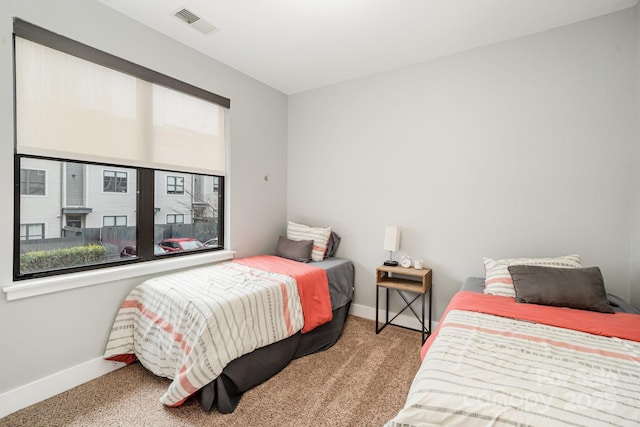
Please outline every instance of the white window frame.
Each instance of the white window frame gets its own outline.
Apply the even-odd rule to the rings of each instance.
[[[198,266],[233,259],[235,251],[227,250],[201,253],[192,253],[188,256],[182,256],[174,258],[163,256],[161,260],[126,265],[122,265],[67,274],[58,275],[16,282],[2,289],[9,301],[89,286],[98,285],[119,280],[131,279],[153,274],[160,274],[178,269]]]

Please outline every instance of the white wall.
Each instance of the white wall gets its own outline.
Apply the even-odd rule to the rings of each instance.
[[[609,291],[629,300],[629,287],[632,154],[638,140],[634,100],[636,23],[632,9],[594,20],[295,95],[289,97],[288,187],[288,218],[320,226],[332,226],[343,237],[339,253],[357,262],[355,304],[375,307],[375,269],[389,255],[382,250],[384,225],[394,224],[403,228],[400,253],[422,258],[433,271],[435,306],[434,319],[438,319],[465,276],[484,276],[482,257],[553,256],[579,252],[585,266],[600,265]]]
[[[30,0],[10,1],[2,0],[0,6],[0,177],[3,183],[13,182],[13,130],[12,20],[14,16],[76,40],[231,99],[231,134],[229,190],[231,194],[230,213],[227,224],[231,237],[230,246],[240,256],[271,252],[286,221],[286,178],[287,96],[139,24],[92,0]],[[101,356],[111,324],[118,307],[128,292],[139,280],[127,280],[8,302],[0,296],[0,367],[0,394],[30,382]],[[5,244],[0,246],[0,288],[11,283],[12,259],[12,210],[7,206],[0,214],[0,234],[5,236]],[[3,201],[12,200],[12,187],[6,184],[3,188]],[[267,173],[269,181],[262,180]]]

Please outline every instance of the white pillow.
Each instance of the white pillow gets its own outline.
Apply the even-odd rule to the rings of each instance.
[[[579,254],[570,255],[550,258],[524,258],[495,260],[487,257],[483,258],[485,270],[485,285],[484,294],[506,296],[515,298],[516,294],[511,275],[508,270],[508,266],[519,265],[525,265],[542,266],[562,268],[582,268]]]
[[[314,242],[311,257],[313,261],[321,261],[324,259],[327,249],[330,236],[332,231],[331,227],[326,228],[312,227],[290,221],[289,220],[287,230],[287,239],[299,241],[302,240],[313,240]]]

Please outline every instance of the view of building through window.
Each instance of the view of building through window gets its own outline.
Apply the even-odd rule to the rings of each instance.
[[[219,228],[219,192],[214,190],[214,183],[218,183],[220,178],[216,176],[160,171],[155,171],[154,184],[155,189],[154,196],[156,213],[154,217],[154,241],[167,251],[195,249],[201,248],[200,243],[207,247],[218,247]],[[184,242],[195,242],[189,244]],[[183,239],[178,241],[174,239]]]
[[[138,170],[131,168],[26,157],[22,157],[20,165],[20,273],[24,274],[138,259],[137,247],[138,215]],[[220,228],[219,219],[219,199],[220,177],[176,172],[154,171],[154,230],[154,257],[177,251],[217,248]]]

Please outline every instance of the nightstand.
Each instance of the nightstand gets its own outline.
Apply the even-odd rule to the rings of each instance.
[[[431,334],[432,280],[432,270],[427,268],[423,269],[405,268],[398,266],[381,266],[376,269],[376,334],[378,334],[388,325],[398,326],[407,329],[419,331],[422,333],[422,343],[425,343],[427,337]],[[421,324],[421,329],[415,329],[392,323],[408,307]],[[389,290],[395,290],[401,297],[406,305],[389,321]],[[378,318],[379,294],[380,288],[386,289],[385,314],[385,322],[380,328]],[[420,316],[411,305],[417,298],[422,298],[422,311]],[[425,326],[425,310],[427,293],[429,309],[428,327]],[[408,296],[405,293],[417,294]]]

